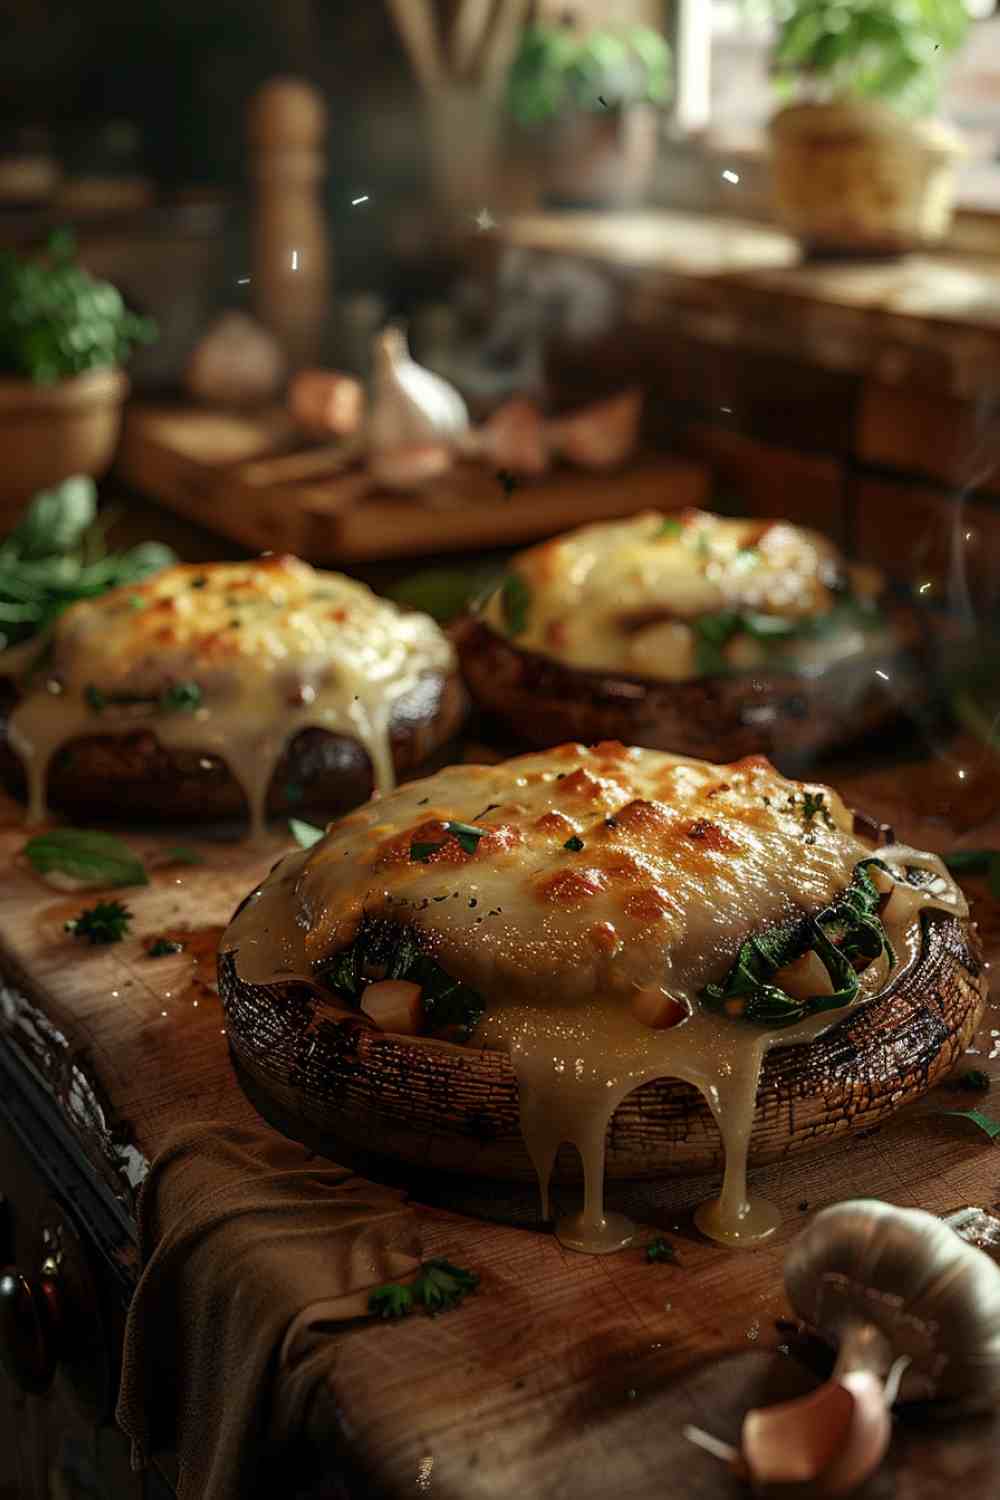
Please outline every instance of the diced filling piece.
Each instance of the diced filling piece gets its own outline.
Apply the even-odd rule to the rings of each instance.
[[[351,944],[334,957],[317,976],[340,1000],[357,1009],[381,1030],[407,1035],[424,1035],[453,1042],[468,1042],[486,1009],[478,992],[447,974],[438,963],[421,951],[418,936],[411,927],[365,915]]]
[[[793,1025],[818,1012],[846,1007],[858,999],[861,987],[860,974],[882,957],[891,971],[897,960],[880,917],[888,898],[881,877],[893,878],[887,866],[875,857],[857,863],[851,884],[836,900],[819,913],[747,938],[741,945],[735,964],[720,983],[707,985],[700,994],[706,1005],[737,1018],[772,1027]]]

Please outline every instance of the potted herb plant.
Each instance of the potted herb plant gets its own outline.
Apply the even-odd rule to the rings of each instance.
[[[0,503],[12,518],[30,496],[74,474],[99,475],[110,465],[117,442],[128,381],[120,366],[136,343],[153,338],[153,324],[127,310],[116,287],[91,277],[77,262],[72,236],[62,233],[53,236],[44,255],[29,260],[8,251],[0,253],[0,447],[4,460],[0,477]]]
[[[777,0],[778,31],[773,62],[779,86],[793,99],[772,118],[771,135],[776,218],[813,254],[898,254],[945,236],[953,213],[955,164],[963,149],[959,134],[934,115],[945,62],[963,40],[968,22],[965,0]]]
[[[541,164],[546,201],[557,206],[590,207],[625,207],[640,202],[648,186],[656,160],[658,121],[657,108],[670,100],[673,84],[670,48],[662,35],[645,26],[577,30],[570,17],[564,24],[533,24],[525,29],[507,79],[506,110],[534,149]]]

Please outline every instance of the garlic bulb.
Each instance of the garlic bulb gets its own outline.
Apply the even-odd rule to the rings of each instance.
[[[940,1413],[981,1411],[1000,1403],[1000,1270],[992,1259],[931,1214],[870,1200],[837,1204],[819,1213],[791,1246],[785,1262],[785,1289],[798,1316],[839,1352],[829,1381],[805,1397],[746,1414],[739,1451],[694,1428],[685,1429],[689,1439],[710,1451],[759,1488],[778,1483],[808,1485],[810,1497],[849,1495],[877,1469],[891,1440],[891,1409],[896,1400],[937,1402]]]
[[[373,371],[371,403],[366,428],[366,444],[371,455],[396,449],[455,441],[469,429],[469,415],[464,400],[448,382],[414,362],[409,354],[405,336],[399,328],[389,327],[376,336],[373,347]]]
[[[266,402],[274,396],[285,378],[286,362],[279,342],[266,330],[243,312],[231,311],[222,315],[210,328],[190,356],[184,378],[186,389],[198,399],[224,406],[240,406]]]

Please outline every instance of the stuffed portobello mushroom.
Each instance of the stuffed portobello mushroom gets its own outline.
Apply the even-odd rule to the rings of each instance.
[[[320,572],[291,556],[267,556],[249,562],[169,567],[145,580],[75,604],[61,614],[37,652],[0,672],[5,698],[3,762],[7,777],[26,790],[32,819],[43,817],[47,803],[82,816],[227,818],[247,813],[255,833],[268,815],[309,810],[334,815],[393,785],[396,776],[419,765],[453,733],[462,717],[464,698],[451,645],[429,617],[403,611],[343,575]]]
[[[784,779],[763,756],[721,766],[608,742],[589,750],[573,743],[492,766],[452,766],[341,819],[311,849],[287,856],[241,906],[220,945],[220,986],[237,1073],[259,1108],[301,1138],[479,1176],[538,1177],[546,1217],[550,1177],[584,1178],[585,1206],[558,1229],[566,1243],[594,1251],[617,1247],[631,1231],[603,1210],[603,1176],[640,1177],[724,1167],[722,1194],[699,1212],[703,1229],[726,1243],[751,1243],[772,1232],[776,1215],[747,1194],[746,1168],[880,1120],[934,1084],[966,1047],[985,1002],[979,947],[963,895],[937,857],[896,844],[890,832],[855,816],[831,788]]]
[[[821,749],[863,734],[894,716],[903,685],[912,698],[915,673],[906,653],[914,644],[910,615],[883,605],[883,580],[874,570],[848,566],[831,542],[815,532],[780,521],[735,520],[691,509],[671,516],[649,511],[621,520],[583,527],[515,556],[502,580],[459,627],[458,644],[465,678],[477,702],[530,744],[547,745],[570,737],[588,742],[613,737],[648,746],[725,759],[762,751],[791,766]]]

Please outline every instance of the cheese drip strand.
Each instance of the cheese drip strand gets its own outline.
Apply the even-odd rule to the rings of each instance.
[[[318,728],[359,741],[372,760],[375,788],[384,794],[395,784],[389,731],[394,706],[428,674],[454,671],[453,648],[428,616],[400,611],[361,584],[337,574],[319,572],[292,557],[272,557],[245,563],[177,566],[68,609],[55,624],[45,664],[23,683],[23,695],[10,715],[9,741],[26,767],[30,821],[45,818],[47,774],[57,750],[82,736],[152,733],[163,747],[215,756],[226,764],[246,797],[253,837],[263,834],[268,790],[276,767],[290,740],[303,729]]]
[[[557,1225],[565,1244],[595,1253],[626,1244],[633,1227],[604,1213],[606,1133],[615,1109],[632,1091],[655,1078],[682,1078],[702,1093],[718,1125],[726,1159],[720,1197],[698,1210],[702,1230],[726,1244],[753,1245],[775,1230],[777,1214],[747,1191],[747,1162],[760,1070],[770,1047],[804,1044],[902,976],[919,955],[921,912],[936,907],[963,917],[965,900],[938,859],[897,845],[873,852],[853,833],[853,816],[832,790],[785,780],[762,756],[723,766],[608,743],[591,750],[569,745],[495,766],[454,766],[345,817],[312,849],[292,855],[274,870],[231,924],[221,950],[233,954],[238,978],[256,986],[303,980],[328,999],[330,1019],[344,1017],[343,1004],[323,980],[369,921],[405,926],[413,952],[482,1002],[469,1045],[508,1051],[518,1084],[521,1130],[549,1215],[548,1185],[558,1148],[568,1142],[581,1154],[584,1180],[583,1210]],[[862,970],[847,1005],[760,1024],[704,1002],[706,987],[722,987],[749,938],[834,912],[876,859],[887,951]],[[658,1002],[682,1010],[679,1025],[646,1024]],[[821,796],[827,818],[803,817]],[[417,976],[409,958],[393,975]],[[907,883],[914,868],[927,874],[925,884]]]

